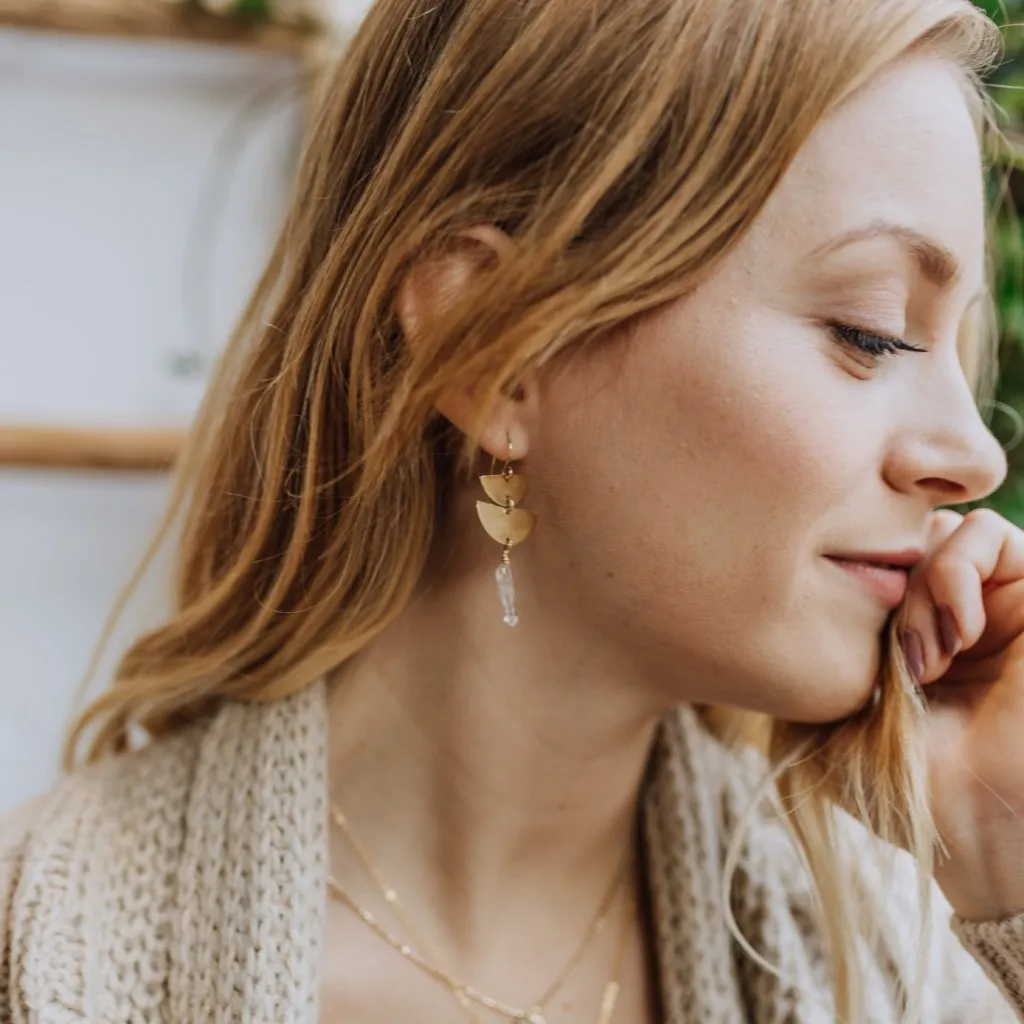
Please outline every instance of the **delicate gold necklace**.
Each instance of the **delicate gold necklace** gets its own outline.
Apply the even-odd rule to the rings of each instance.
[[[410,922],[396,890],[385,882],[366,849],[354,834],[347,819],[337,806],[331,805],[332,817],[401,924],[420,949],[414,947],[389,931],[372,912],[362,907],[332,875],[327,878],[330,894],[346,905],[385,942],[412,964],[449,989],[473,1021],[479,1020],[471,1012],[471,1002],[511,1019],[529,1024],[547,1024],[545,1008],[565,983],[593,941],[605,926],[612,903],[628,876],[627,867],[630,859],[627,855],[617,869],[582,940],[555,980],[529,1008],[516,1007],[484,994],[441,969],[427,952],[426,945]],[[623,902],[623,925],[612,976],[603,993],[597,1024],[610,1024],[621,988],[619,979],[629,931],[631,901],[627,897]]]

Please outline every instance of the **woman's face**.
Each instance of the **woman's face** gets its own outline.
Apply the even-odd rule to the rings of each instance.
[[[899,596],[897,578],[881,576],[877,594],[864,576],[841,566],[837,555],[881,560],[923,548],[932,509],[988,495],[1005,477],[1004,453],[981,421],[957,352],[958,328],[984,287],[983,178],[975,129],[955,72],[937,58],[915,57],[893,67],[849,100],[812,137],[751,231],[697,292],[638,320],[622,338],[550,372],[542,381],[528,460],[532,503],[544,521],[529,543],[530,572],[548,601],[578,618],[600,648],[622,651],[648,678],[662,680],[671,698],[736,704],[796,721],[827,721],[852,712],[868,699],[878,674],[882,631]],[[922,351],[892,351],[889,339],[903,339]]]

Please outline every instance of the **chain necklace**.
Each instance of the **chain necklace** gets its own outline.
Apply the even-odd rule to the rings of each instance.
[[[450,990],[472,1021],[479,1022],[470,1005],[475,1003],[512,1020],[532,1024],[547,1024],[545,1008],[565,983],[591,944],[605,927],[611,906],[620,889],[625,889],[629,856],[624,857],[616,872],[582,941],[554,981],[529,1008],[516,1007],[484,994],[441,969],[428,954],[426,945],[410,922],[396,890],[385,882],[365,848],[354,834],[348,821],[340,809],[332,805],[332,817],[401,924],[419,948],[414,947],[389,931],[373,913],[360,905],[333,876],[328,876],[327,883],[331,895],[343,903],[384,941],[412,964]],[[620,990],[619,976],[628,938],[632,902],[627,895],[623,902],[623,924],[612,977],[604,989],[597,1024],[610,1024]]]

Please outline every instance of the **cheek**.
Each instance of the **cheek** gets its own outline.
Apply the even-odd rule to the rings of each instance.
[[[705,669],[746,658],[746,671],[785,660],[785,637],[805,637],[814,615],[822,523],[862,479],[864,455],[851,449],[850,422],[840,423],[838,400],[845,386],[815,337],[795,337],[791,320],[785,331],[762,318],[756,325],[737,316],[729,324],[690,317],[687,325],[653,321],[626,345],[590,356],[583,367],[554,380],[544,397],[546,434],[532,461],[544,502],[545,527],[537,553],[540,565],[568,570],[554,586],[571,590],[561,596],[625,642],[701,659]]]
[[[591,554],[621,570],[627,562],[637,585],[658,584],[672,592],[696,582],[708,593],[732,594],[741,587],[753,598],[788,582],[778,563],[790,563],[808,543],[808,530],[845,489],[851,458],[835,459],[838,439],[829,428],[831,395],[822,388],[822,378],[835,373],[812,339],[803,344],[780,340],[769,324],[752,324],[735,315],[730,322],[688,316],[685,324],[658,318],[638,329],[629,343],[595,355],[582,373],[557,384],[544,401],[553,411],[542,471],[559,497],[554,514],[567,531],[575,526]]]

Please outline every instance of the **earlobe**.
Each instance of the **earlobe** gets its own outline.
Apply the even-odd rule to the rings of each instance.
[[[442,397],[437,403],[438,412],[464,434],[469,436],[474,430],[474,419],[477,439],[480,449],[496,459],[518,461],[525,459],[529,451],[529,432],[526,426],[521,402],[514,398],[503,399],[488,411],[483,423],[479,423],[477,410],[472,394],[464,392],[452,392]]]

